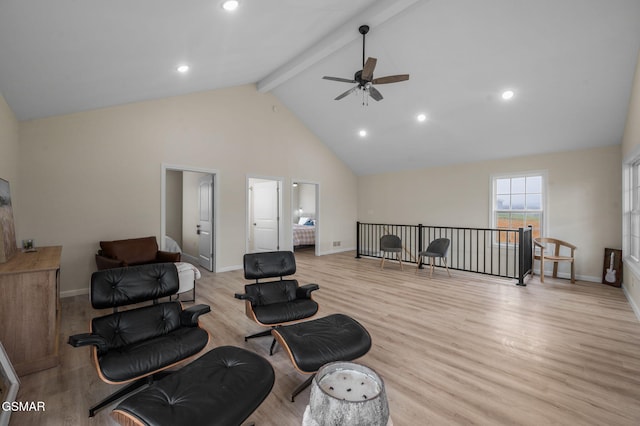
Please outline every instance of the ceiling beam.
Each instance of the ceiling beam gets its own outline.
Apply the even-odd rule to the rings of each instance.
[[[357,38],[361,37],[357,30],[360,25],[366,24],[373,28],[388,20],[399,13],[405,10],[414,4],[426,0],[379,0],[335,30],[331,31],[317,43],[307,49],[300,55],[281,66],[273,72],[257,82],[257,88],[259,92],[267,92],[282,84],[307,68],[341,48]]]

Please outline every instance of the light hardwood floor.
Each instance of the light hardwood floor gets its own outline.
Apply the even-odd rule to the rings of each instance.
[[[313,294],[321,306],[319,316],[342,312],[356,318],[369,330],[373,341],[372,350],[358,361],[376,370],[384,379],[395,426],[467,424],[500,425],[640,425],[640,326],[621,289],[599,284],[546,278],[542,285],[537,276],[529,279],[527,287],[518,287],[511,281],[451,270],[451,279],[442,268],[436,269],[431,280],[426,269],[417,272],[407,264],[404,271],[390,261],[381,272],[378,259],[354,259],[354,252],[317,257],[307,253],[297,255],[298,271],[295,277],[303,284],[316,281],[321,289]],[[74,349],[65,343],[69,335],[87,331],[89,319],[96,314],[85,296],[62,299],[61,352],[62,363],[59,367],[23,377],[18,399],[22,401],[46,401],[45,413],[13,413],[11,425],[115,425],[107,408],[89,421],[86,408],[116,388],[101,382],[91,364],[87,348]],[[258,338],[245,343],[242,336],[261,330],[245,316],[243,302],[233,298],[233,292],[242,291],[245,282],[241,270],[216,274],[204,272],[198,284],[197,303],[211,304],[212,312],[201,318],[204,326],[211,334],[210,348],[226,344],[244,347],[268,358],[277,373],[273,391],[249,419],[259,426],[299,426],[308,400],[308,390],[299,395],[295,403],[289,401],[289,392],[307,376],[297,373],[281,348],[269,357],[270,337]]]

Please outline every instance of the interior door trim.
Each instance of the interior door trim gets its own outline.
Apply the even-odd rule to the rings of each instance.
[[[164,236],[166,232],[166,175],[167,171],[172,171],[193,172],[210,174],[214,176],[213,181],[213,212],[214,220],[212,225],[213,239],[213,270],[218,273],[217,258],[219,251],[219,239],[217,230],[220,230],[219,199],[219,178],[220,174],[219,170],[179,164],[161,163],[161,202],[160,239],[160,245],[161,249],[165,248]]]

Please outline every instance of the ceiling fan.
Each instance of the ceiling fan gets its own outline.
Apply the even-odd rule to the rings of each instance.
[[[377,62],[377,58],[369,57],[365,60],[365,39],[366,35],[369,31],[369,25],[361,25],[359,31],[363,37],[363,50],[362,54],[363,62],[363,68],[355,73],[353,79],[339,78],[340,77],[323,76],[322,78],[328,80],[350,83],[357,83],[356,86],[337,96],[334,100],[339,100],[358,90],[363,91],[363,105],[365,105],[369,94],[374,100],[379,101],[383,99],[382,94],[372,85],[392,83],[409,80],[409,74],[404,74],[388,76],[373,79],[373,73]]]

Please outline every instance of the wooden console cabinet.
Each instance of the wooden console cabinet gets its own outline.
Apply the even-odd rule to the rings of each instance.
[[[24,252],[20,251],[5,263],[0,263],[0,339],[16,372],[20,376],[53,367],[59,365],[59,327],[60,321],[59,280],[61,245],[50,247],[37,247],[35,252]]]

